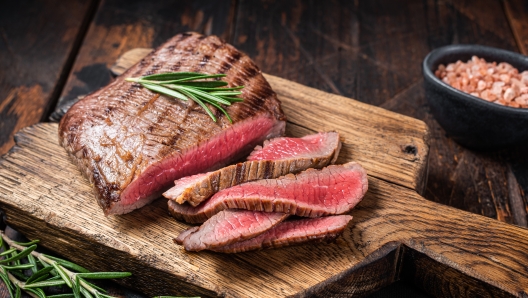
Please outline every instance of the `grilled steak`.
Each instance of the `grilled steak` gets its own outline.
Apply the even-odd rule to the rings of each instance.
[[[268,179],[249,182],[220,191],[208,200],[197,207],[181,205],[169,200],[169,210],[174,218],[192,223],[198,223],[203,222],[221,210],[233,208],[270,212],[281,212],[306,217],[317,217],[325,215],[345,213],[354,207],[362,198],[368,187],[368,183],[366,173],[360,165],[354,162],[341,165],[332,165],[321,170],[309,169],[296,175],[291,174],[275,179]]]
[[[253,238],[217,248],[211,249],[215,251],[227,253],[234,253],[267,248],[276,248],[298,244],[303,244],[309,242],[330,242],[342,234],[347,225],[353,217],[347,215],[332,216],[317,218],[311,218],[282,222],[274,227],[259,235]]]
[[[225,210],[216,214],[208,220],[197,229],[195,227],[183,232],[175,241],[177,243],[182,243],[187,251],[198,251],[206,249],[212,249],[223,246],[242,240],[252,238],[268,230],[281,222],[288,216],[287,214],[240,210]]]
[[[217,169],[240,158],[265,139],[282,135],[285,127],[284,116],[276,96],[256,65],[245,55],[215,36],[208,37],[193,33],[186,33],[175,36],[106,87],[91,94],[72,106],[60,122],[59,131],[60,141],[82,172],[94,186],[96,197],[106,215],[127,213],[148,203],[168,189],[174,180],[187,176]],[[225,108],[234,122],[230,123],[222,113],[211,106],[218,119],[216,123],[195,102],[177,100],[152,92],[135,83],[127,82],[123,78],[173,71],[188,71],[212,74],[225,73],[229,87],[243,85],[242,94],[244,101]]]
[[[278,138],[265,142],[263,147],[259,146],[253,151],[246,162],[235,164],[212,172],[185,177],[175,181],[175,185],[162,195],[181,204],[186,201],[193,206],[197,205],[219,191],[245,182],[262,179],[276,178],[291,173],[296,173],[311,168],[323,168],[337,159],[340,147],[339,134],[335,132],[327,132],[306,136],[302,138]]]

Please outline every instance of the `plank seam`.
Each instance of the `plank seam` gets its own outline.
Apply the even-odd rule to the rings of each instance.
[[[87,11],[78,32],[71,49],[60,73],[59,78],[49,98],[48,103],[42,115],[41,122],[50,121],[51,114],[55,109],[63,89],[72,70],[75,61],[85,37],[95,16],[97,9],[99,6],[100,0],[92,0],[88,6]]]

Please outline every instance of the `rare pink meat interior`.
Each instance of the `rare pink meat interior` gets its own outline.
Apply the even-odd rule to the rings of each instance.
[[[320,170],[309,169],[296,175],[291,174],[275,179],[265,179],[246,183],[222,190],[206,201],[196,207],[185,204],[181,205],[169,200],[169,210],[173,217],[191,223],[199,223],[204,222],[223,209],[243,209],[256,211],[277,212],[306,217],[316,217],[328,215],[342,214],[347,212],[360,202],[367,190],[368,184],[366,172],[360,165],[354,162],[341,165],[332,165]]]
[[[208,37],[193,33],[186,33],[175,36],[106,87],[89,95],[74,105],[62,119],[59,128],[60,142],[83,173],[93,185],[98,202],[106,214],[123,214],[141,207],[155,199],[177,179],[187,176],[217,169],[243,157],[264,140],[283,135],[285,126],[285,119],[276,96],[256,65],[245,55],[215,36]],[[210,74],[225,73],[229,87],[243,85],[242,94],[244,101],[225,108],[234,122],[229,122],[221,112],[215,110],[218,122],[212,121],[202,108],[192,101],[177,100],[150,91],[135,83],[127,82],[123,78],[175,71],[198,72]]]
[[[211,218],[197,229],[193,228],[182,233],[179,237],[175,239],[175,243],[183,244],[186,250],[191,251],[198,251],[206,249],[210,250],[239,241],[252,238],[259,235],[275,226],[288,217],[288,214],[278,213],[272,213],[255,211],[239,210],[225,210],[218,213]]]
[[[334,162],[337,158],[341,145],[338,132],[325,132],[306,136],[301,138],[293,138],[283,137],[265,141],[264,146],[257,146],[249,157],[248,161],[225,167],[219,170],[181,178],[175,181],[175,185],[162,195],[167,198],[181,204],[188,202],[191,206],[196,206],[219,191],[239,184],[255,180],[276,178],[291,173],[296,173],[311,168],[322,168]]]
[[[331,242],[341,235],[348,224],[352,220],[352,216],[348,215],[338,215],[316,218],[307,218],[298,220],[286,221],[282,222],[253,238],[210,249],[218,252],[229,253],[235,253],[268,248],[278,248],[286,246],[302,244],[309,242]]]

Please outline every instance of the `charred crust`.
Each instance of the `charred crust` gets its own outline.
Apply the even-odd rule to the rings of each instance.
[[[264,161],[264,168],[263,179],[270,179],[268,178],[272,177],[272,163],[269,161]]]
[[[102,208],[105,212],[116,202],[120,200],[119,196],[119,192],[120,188],[116,183],[108,183],[97,167],[98,166],[92,165],[93,173],[92,177],[94,186],[97,190],[98,203]]]
[[[238,163],[236,166],[235,173],[235,177],[236,185],[240,184],[243,178],[243,175],[245,167],[245,163]]]

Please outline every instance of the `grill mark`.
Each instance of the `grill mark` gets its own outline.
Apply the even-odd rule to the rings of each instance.
[[[100,205],[104,210],[108,209],[111,204],[119,200],[119,195],[116,191],[120,190],[119,186],[115,183],[109,183],[104,175],[101,171],[97,163],[92,162],[92,167],[93,173],[92,177],[94,186],[98,189],[98,201]]]
[[[204,55],[201,62],[199,63],[200,67],[202,67],[203,68],[207,63],[211,57],[210,55]]]
[[[250,80],[251,79],[257,75],[260,74],[260,69],[254,65],[248,64],[247,63],[243,70],[245,72],[246,76],[246,81]]]
[[[235,172],[235,178],[236,184],[234,185],[237,185],[241,183],[243,179],[243,174],[245,171],[245,163],[239,163],[236,165]]]
[[[143,157],[141,154],[134,162],[131,168],[130,174],[125,181],[121,187],[124,188],[126,188],[130,183],[133,179],[135,177],[138,165],[140,165],[142,161]]]
[[[143,107],[138,111],[137,115],[139,116],[150,106],[159,98],[160,94],[156,93],[148,102],[144,103]]]
[[[239,61],[241,56],[241,53],[237,51],[231,51],[230,54],[232,55],[227,55],[220,65],[219,72],[222,73],[226,73],[232,68],[235,61]]]
[[[266,161],[264,163],[263,179],[269,179],[267,178],[271,177],[272,171],[272,167],[270,162]]]
[[[158,124],[159,124],[164,121],[168,114],[168,110],[166,109],[164,109],[162,113],[157,117],[156,122]]]

